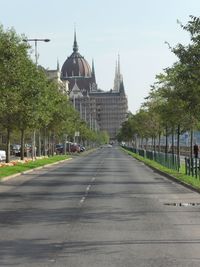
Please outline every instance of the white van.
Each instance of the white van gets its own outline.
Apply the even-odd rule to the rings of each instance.
[[[5,161],[6,159],[6,152],[4,150],[0,150],[0,161]]]

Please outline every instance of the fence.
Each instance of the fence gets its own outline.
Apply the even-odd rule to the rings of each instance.
[[[197,177],[200,179],[200,159],[194,158],[189,158],[185,157],[185,174],[188,175],[198,178]]]
[[[179,171],[180,165],[180,157],[174,154],[165,153],[161,152],[144,150],[145,149],[139,149],[130,147],[126,147],[128,150],[145,158],[156,161],[158,163],[170,169],[173,169]]]

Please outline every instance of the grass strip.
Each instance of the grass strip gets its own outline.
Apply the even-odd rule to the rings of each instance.
[[[185,174],[185,166],[186,165],[182,164],[179,172],[175,170],[170,169],[152,160],[145,158],[123,148],[122,149],[122,150],[140,161],[144,162],[145,164],[154,168],[160,171],[168,174],[172,176],[182,182],[186,184],[190,185],[196,189],[200,189],[200,179],[198,178],[186,175]]]
[[[57,155],[48,158],[36,159],[35,161],[31,161],[26,163],[18,163],[14,166],[8,166],[0,167],[0,179],[4,177],[12,175],[23,172],[29,170],[39,167],[43,166],[64,160],[70,158],[70,155]]]

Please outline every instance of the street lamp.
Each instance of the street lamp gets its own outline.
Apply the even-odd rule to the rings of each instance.
[[[34,38],[32,39],[23,39],[24,42],[34,42],[35,46],[35,62],[37,68],[38,65],[38,59],[37,44],[39,42],[48,42],[51,40],[49,39]],[[35,147],[36,149],[35,134],[35,129],[33,132],[33,136],[32,151],[32,158],[36,158],[36,152]],[[40,157],[41,154],[41,147],[40,132],[39,135],[39,146],[38,153]]]
[[[42,39],[38,38],[35,38],[31,39],[23,39],[24,42],[34,42],[35,46],[35,59],[36,67],[38,64],[38,59],[37,46],[37,42],[48,42],[51,40],[49,39]]]

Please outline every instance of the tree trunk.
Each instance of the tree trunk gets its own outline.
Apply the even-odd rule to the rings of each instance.
[[[52,134],[52,156],[54,156],[55,148],[55,136],[56,135]]]
[[[172,143],[171,147],[172,159],[172,164],[174,167],[175,161],[175,157],[174,144],[174,127],[172,127],[172,141],[171,139]]]
[[[154,135],[153,140],[153,148],[154,146],[153,150],[156,151],[156,137]]]
[[[63,137],[64,141],[64,144],[63,151],[64,149],[63,154],[66,155],[67,149],[67,143],[66,145],[68,135],[66,134],[64,134],[64,139]],[[84,145],[85,145],[85,144],[84,143]]]
[[[41,130],[39,130],[38,133],[38,157],[41,157]]]
[[[48,152],[47,145],[47,136],[46,129],[45,127],[44,134],[44,155],[46,158],[47,154],[47,150]]]
[[[174,154],[174,127],[172,127],[172,138],[171,142],[172,140],[171,152],[174,157],[175,152]]]
[[[141,139],[141,147],[143,150],[143,136]]]
[[[180,168],[180,125],[178,125],[177,132],[177,154],[178,168],[178,172]]]
[[[166,129],[164,130],[166,130],[166,134],[165,147],[165,152],[167,155],[168,151],[168,128],[166,125]]]
[[[24,138],[25,140],[24,136],[25,138],[25,133],[24,129],[21,129],[21,141],[20,156],[21,160],[24,160]]]
[[[191,129],[190,132],[190,156],[192,159],[193,155],[193,129]]]
[[[148,150],[148,138],[146,138],[145,146],[145,150]]]
[[[6,147],[6,163],[9,163],[10,161],[10,138],[11,132],[9,128],[7,128],[7,132]]]
[[[36,159],[36,148],[35,137],[35,133],[36,133],[34,128],[32,138],[32,158],[33,160]]]
[[[161,148],[160,150],[161,137],[161,132],[159,132],[159,134],[158,139],[159,137],[158,142],[158,152],[160,152]]]
[[[51,132],[49,132],[48,137],[48,156],[51,156]]]

